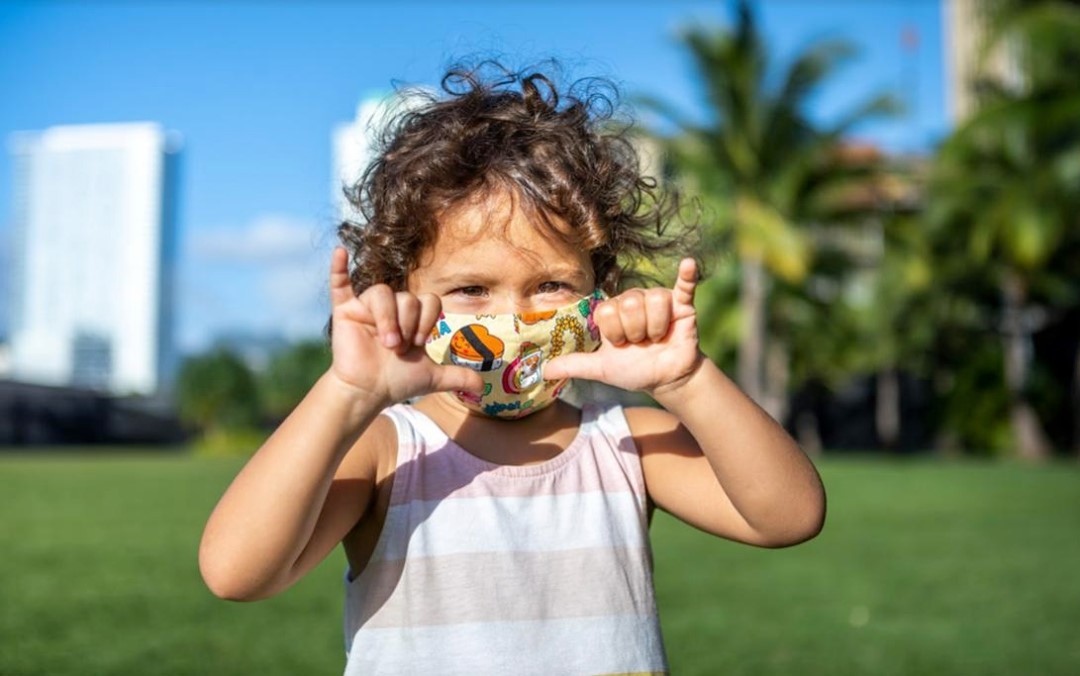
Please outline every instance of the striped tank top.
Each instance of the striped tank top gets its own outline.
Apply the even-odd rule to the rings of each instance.
[[[668,673],[654,596],[644,482],[638,455],[621,406],[586,404],[577,436],[561,454],[538,465],[512,466],[489,463],[458,447],[429,417],[401,403],[384,411],[394,422],[398,436],[398,456],[385,523],[368,565],[352,582],[346,575],[345,632],[347,657],[345,676],[407,674],[519,675],[532,674],[655,674]]]

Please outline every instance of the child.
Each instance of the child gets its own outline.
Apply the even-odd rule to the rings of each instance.
[[[200,568],[208,587],[221,598],[254,601],[287,589],[342,543],[350,565],[346,580],[346,674],[666,673],[667,667],[653,593],[648,524],[654,505],[709,533],[761,547],[784,547],[815,537],[824,523],[824,491],[815,469],[789,436],[699,351],[693,298],[698,273],[692,258],[681,261],[673,288],[619,289],[627,260],[663,245],[654,235],[668,205],[638,173],[636,157],[622,135],[603,126],[612,108],[596,92],[562,98],[542,73],[486,80],[483,71],[452,70],[442,82],[448,96],[402,114],[352,198],[367,222],[340,227],[346,248],[335,249],[330,266],[333,364],[234,480],[208,520],[200,550]],[[557,397],[569,378],[584,378],[651,395],[664,409],[588,402],[580,410]]]

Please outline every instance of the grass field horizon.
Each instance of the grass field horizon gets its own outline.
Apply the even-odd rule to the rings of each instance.
[[[665,641],[674,674],[1014,674],[1073,674],[1080,667],[1080,465],[1060,461],[1034,467],[1014,462],[919,458],[887,459],[845,455],[815,459],[828,490],[828,519],[819,538],[789,549],[764,550],[710,537],[658,512],[652,527],[657,590]],[[244,460],[233,458],[202,458],[179,452],[147,454],[126,452],[104,455],[0,454],[0,507],[5,515],[0,532],[0,675],[81,674],[340,674],[344,661],[341,620],[343,557],[338,551],[298,585],[269,601],[241,605],[215,599],[200,582],[196,562],[197,543],[207,514]]]

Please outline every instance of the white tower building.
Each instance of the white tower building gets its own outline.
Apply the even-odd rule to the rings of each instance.
[[[974,84],[979,76],[990,76],[1010,87],[1020,87],[1023,77],[1017,45],[1005,39],[992,50],[987,43],[991,33],[991,3],[986,0],[944,0],[942,6],[946,61],[945,66],[948,111],[954,125],[961,123],[977,109],[978,103]]]
[[[175,219],[180,137],[152,122],[53,127],[41,132],[20,132],[11,136],[9,146],[14,158],[14,242],[12,259],[11,376],[27,382],[88,387],[120,394],[153,394],[168,388],[175,365],[173,333],[173,281],[176,246]]]
[[[350,122],[337,125],[333,132],[333,153],[332,192],[336,217],[340,220],[349,220],[356,221],[361,217],[351,206],[343,193],[343,188],[352,186],[361,176],[374,156],[377,131],[380,122],[386,115],[391,95],[384,93],[378,93],[365,97],[358,105],[355,119]]]
[[[420,87],[407,89],[400,92],[376,92],[364,97],[358,105],[355,120],[337,125],[333,132],[333,152],[332,193],[337,219],[360,222],[360,214],[356,212],[345,198],[342,188],[355,184],[365,171],[377,152],[378,135],[386,124],[399,113],[416,107],[425,102],[425,97],[432,94],[432,89]]]

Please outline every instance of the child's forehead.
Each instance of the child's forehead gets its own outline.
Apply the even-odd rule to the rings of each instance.
[[[437,217],[437,236],[464,241],[485,238],[522,236],[541,231],[541,216],[514,191],[506,189],[492,189],[476,193],[442,211]],[[561,230],[569,231],[568,225],[556,216],[548,216],[549,221]]]
[[[438,215],[438,226],[433,243],[419,258],[417,272],[426,279],[447,278],[481,269],[512,276],[516,273],[545,272],[576,277],[586,284],[592,283],[594,277],[590,255],[567,239],[549,231],[528,208],[504,201],[492,200],[486,203],[479,201],[463,205]]]
[[[569,236],[570,227],[557,216],[548,215],[546,224],[536,210],[526,206],[519,200],[501,193],[463,203],[445,211],[437,216],[437,226],[432,247],[434,254],[453,255],[467,250],[496,249],[510,249],[526,256],[537,256],[542,259],[568,258],[576,261],[583,258],[579,247],[573,245]]]

